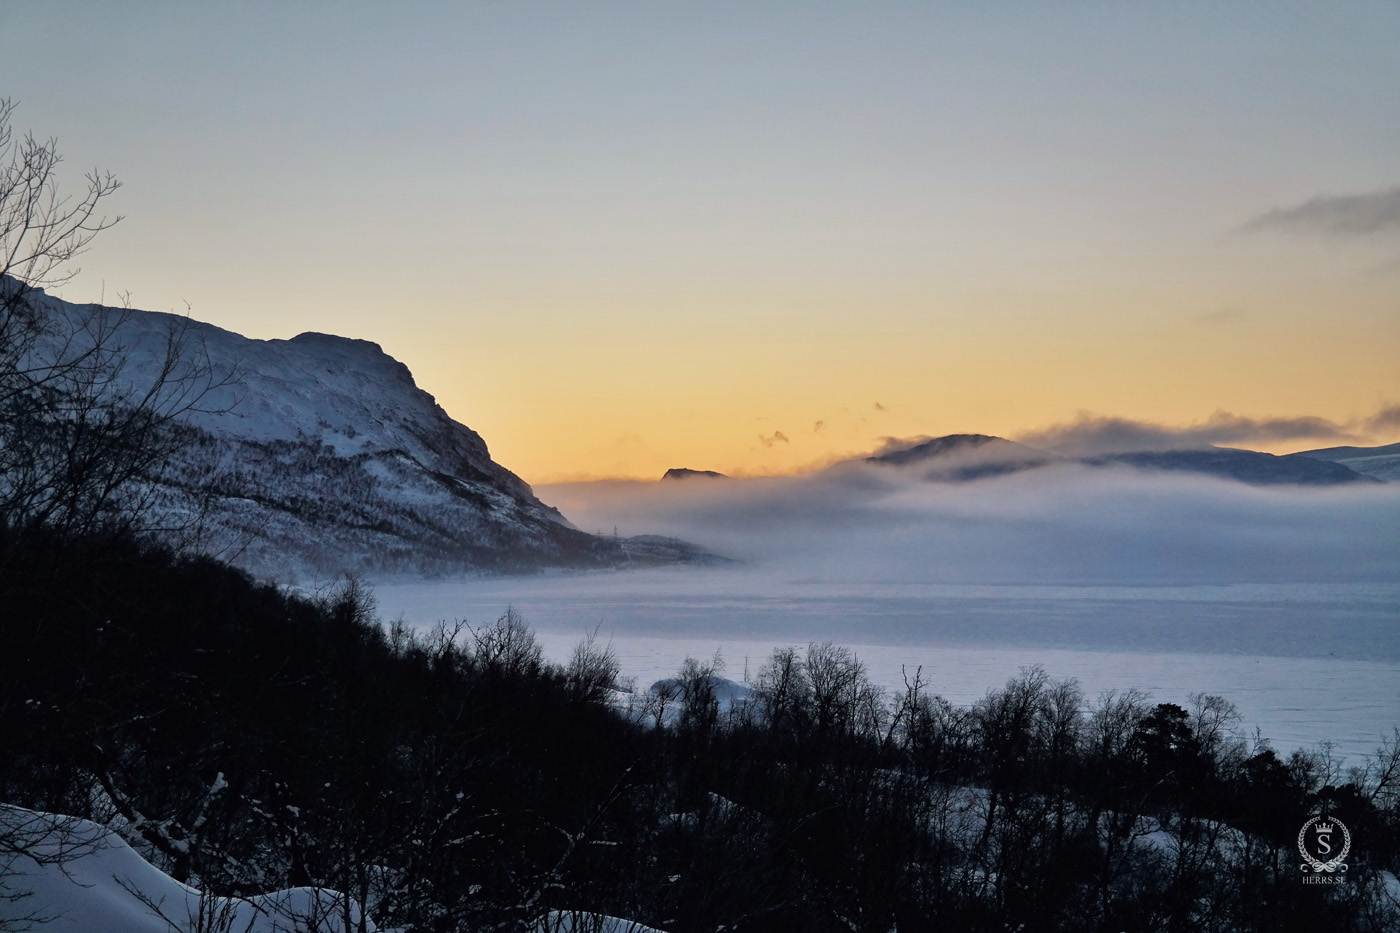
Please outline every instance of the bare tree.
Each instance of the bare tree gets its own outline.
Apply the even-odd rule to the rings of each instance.
[[[600,644],[598,640],[599,628],[595,628],[580,642],[576,644],[564,672],[570,692],[577,698],[586,702],[602,702],[617,685],[620,672],[620,667],[616,652],[611,643]]]
[[[135,315],[129,308],[69,305],[48,296],[43,290],[68,283],[78,271],[72,262],[96,236],[120,220],[101,211],[121,184],[110,174],[91,171],[74,194],[62,193],[57,170],[62,161],[55,140],[16,135],[11,125],[16,103],[0,98],[0,569],[15,555],[40,553],[55,567],[79,559],[74,544],[99,532],[165,531],[171,533],[197,531],[202,512],[198,499],[169,502],[171,461],[191,435],[178,419],[201,409],[237,376],[232,367],[220,372],[205,351],[190,320],[172,316],[164,327],[128,328]],[[64,861],[74,854],[69,846],[43,849],[40,838],[11,823],[0,823],[0,890],[13,895],[6,884],[22,858]],[[0,700],[0,731],[11,728],[18,708]],[[0,620],[0,636],[12,632]]]
[[[79,196],[60,194],[56,171],[62,160],[55,137],[41,142],[29,133],[16,139],[10,122],[18,102],[0,98],[0,275],[14,279],[21,287],[6,293],[3,306],[7,312],[21,305],[28,290],[61,286],[80,271],[68,263],[85,250],[96,235],[122,219],[101,214],[99,208],[122,184],[111,174],[94,170],[85,175],[86,186]]]
[[[805,731],[812,707],[812,688],[804,661],[796,648],[789,646],[774,649],[769,659],[759,671],[753,687],[757,710],[771,736],[776,739]]]
[[[818,736],[878,734],[882,723],[882,697],[867,677],[864,665],[850,649],[830,642],[809,644],[805,662],[807,680],[811,687],[816,729]]]
[[[10,545],[26,531],[45,527],[68,540],[115,527],[129,529],[149,521],[185,530],[197,525],[201,509],[184,506],[157,519],[161,470],[186,441],[175,422],[189,413],[206,410],[217,389],[236,381],[234,367],[219,372],[186,320],[174,316],[163,335],[127,335],[130,309],[63,305],[42,291],[68,282],[79,270],[70,263],[97,235],[120,220],[99,210],[121,185],[111,174],[90,171],[77,195],[63,195],[58,182],[57,140],[15,135],[11,123],[16,103],[0,98],[0,529]]]
[[[489,670],[513,677],[533,676],[539,672],[543,666],[542,649],[529,625],[518,611],[508,606],[506,613],[490,625],[472,631],[476,660]]]
[[[173,533],[195,525],[201,509],[162,513],[158,508],[167,466],[187,442],[177,419],[194,411],[211,410],[204,403],[214,390],[235,378],[231,369],[220,373],[190,332],[187,323],[175,322],[160,338],[162,346],[141,349],[143,365],[132,367],[135,349],[122,338],[121,329],[129,314],[122,309],[94,308],[80,321],[62,313],[37,313],[32,332],[39,338],[27,347],[0,348],[0,513],[10,531],[47,527],[68,540],[102,530],[146,527]]]
[[[677,726],[680,731],[706,738],[710,737],[720,723],[720,703],[717,690],[724,667],[723,657],[717,652],[709,659],[703,662],[687,655],[675,679],[679,689],[680,710]]]

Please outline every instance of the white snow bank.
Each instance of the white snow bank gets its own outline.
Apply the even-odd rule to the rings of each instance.
[[[536,925],[535,933],[661,933],[661,931],[634,921],[600,914],[568,911],[552,911]]]
[[[198,931],[236,930],[240,933],[347,933],[346,917],[357,930],[361,914],[359,905],[338,892],[316,888],[293,888],[248,898],[228,898],[206,895],[174,880],[143,859],[115,834],[91,821],[0,805],[0,929],[69,933],[96,931],[107,933],[194,933]]]
[[[1380,902],[1391,909],[1400,909],[1400,881],[1395,874],[1387,871],[1379,871],[1378,875],[1381,882],[1379,896]]]

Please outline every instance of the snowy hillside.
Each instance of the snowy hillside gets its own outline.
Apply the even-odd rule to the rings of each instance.
[[[5,869],[0,876],[0,928],[55,933],[193,933],[217,929],[245,933],[336,933],[361,928],[361,906],[341,893],[321,888],[293,888],[257,896],[230,898],[207,895],[174,880],[141,857],[112,831],[86,820],[0,805],[0,861]],[[374,931],[374,924],[364,917],[363,929]]]
[[[207,359],[209,370],[194,386],[205,394],[177,423],[183,447],[154,480],[163,524],[186,527],[198,518],[200,546],[256,573],[284,580],[349,572],[390,573],[448,573],[473,570],[514,571],[563,566],[596,567],[690,559],[700,556],[682,543],[649,538],[638,542],[586,534],[536,498],[528,485],[493,460],[482,437],[450,417],[428,393],[417,387],[408,368],[372,342],[309,332],[287,340],[258,340],[175,315],[67,303],[39,293],[33,301],[42,312],[66,323],[67,330],[91,330],[96,322],[112,322],[126,363],[117,382],[137,395],[157,381],[169,333],[182,335],[186,360]]]
[[[917,465],[925,478],[931,481],[967,481],[981,479],[1034,468],[1061,461],[1057,456],[994,436],[975,435],[952,435],[924,440],[909,446],[896,446],[865,458],[865,462],[899,467]]]
[[[1400,443],[1382,446],[1366,447],[1345,446],[1299,452],[1293,456],[1339,463],[1359,473],[1387,481],[1400,481]]]
[[[957,482],[977,480],[1043,467],[1076,463],[1092,467],[1128,467],[1151,473],[1176,473],[1197,474],[1256,485],[1286,485],[1327,486],[1376,482],[1387,477],[1378,471],[1372,475],[1358,466],[1361,461],[1321,455],[1326,451],[1280,456],[1250,450],[1216,447],[1158,450],[1130,450],[1091,456],[1073,456],[1038,449],[989,435],[950,435],[890,448],[865,458],[863,462],[918,470],[929,481]]]

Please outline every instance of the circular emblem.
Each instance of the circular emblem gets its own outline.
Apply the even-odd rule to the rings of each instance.
[[[1299,832],[1297,839],[1298,849],[1305,861],[1301,869],[1307,871],[1330,873],[1347,870],[1345,860],[1350,848],[1351,840],[1349,832],[1344,824],[1334,817],[1316,816],[1307,821]]]

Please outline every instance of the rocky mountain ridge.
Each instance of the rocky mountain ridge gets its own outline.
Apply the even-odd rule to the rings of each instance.
[[[1277,455],[1244,449],[1217,447],[1125,451],[1087,456],[1069,456],[986,435],[951,435],[907,444],[864,459],[866,463],[923,469],[925,478],[932,481],[967,481],[1058,464],[1076,463],[1092,467],[1130,467],[1145,471],[1193,473],[1258,485],[1308,485],[1321,486],[1384,481],[1349,465],[1361,460],[1336,461],[1301,454]]]
[[[1345,446],[1297,452],[1293,456],[1338,463],[1355,471],[1387,481],[1400,480],[1400,443],[1369,447]]]
[[[706,559],[706,555],[682,542],[647,535],[635,540],[586,534],[536,497],[528,484],[493,460],[482,437],[447,414],[431,395],[417,386],[409,368],[371,341],[307,332],[290,339],[258,340],[178,315],[69,303],[37,291],[29,297],[34,307],[69,332],[107,331],[122,363],[113,386],[138,395],[159,378],[170,336],[177,335],[187,358],[205,362],[203,382],[182,390],[199,391],[198,402],[169,425],[181,442],[171,460],[150,480],[160,524],[196,529],[200,547],[260,575],[282,580],[306,580],[350,572],[375,575],[534,571],[549,568],[602,568]]]
[[[929,482],[967,482],[1050,466],[1075,464],[1097,468],[1126,467],[1145,471],[1198,474],[1256,485],[1295,485],[1326,486],[1355,483],[1374,483],[1400,479],[1400,444],[1371,448],[1346,447],[1279,455],[1243,449],[1216,447],[1126,451],[1084,456],[1074,456],[1036,448],[995,436],[978,434],[957,434],[888,444],[885,449],[865,457],[833,465],[834,470],[862,464],[916,471]],[[669,470],[663,479],[670,480],[696,476],[724,477],[711,471]]]
[[[669,468],[662,477],[662,481],[677,481],[691,479],[720,479],[727,478],[726,474],[709,470],[697,470],[686,468]]]

